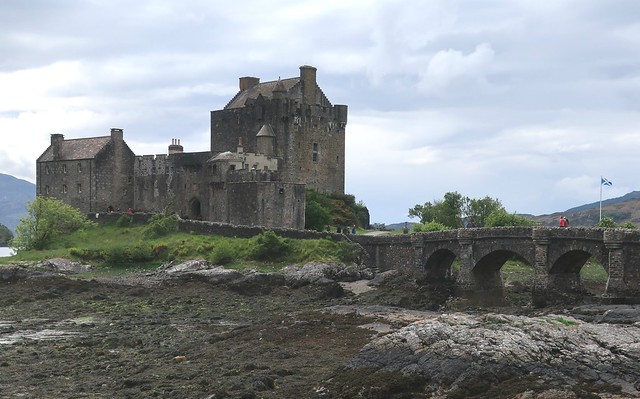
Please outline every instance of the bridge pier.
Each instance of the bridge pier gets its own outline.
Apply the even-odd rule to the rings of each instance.
[[[615,298],[618,297],[624,297],[627,293],[627,288],[624,279],[624,267],[623,236],[623,232],[614,230],[606,230],[604,233],[604,239],[605,247],[608,252],[608,277],[605,292],[606,296]]]
[[[533,267],[534,271],[534,275],[532,291],[532,301],[534,306],[538,307],[542,307],[546,306],[549,292],[548,259],[549,238],[546,231],[534,229],[532,233],[532,236],[534,244],[534,253],[535,261]]]
[[[496,270],[484,270],[480,272],[474,272],[474,268],[476,261],[473,256],[474,250],[473,246],[474,242],[473,238],[472,231],[467,229],[460,229],[458,232],[460,271],[457,282],[458,294],[470,300],[474,303],[485,306],[490,306],[503,304],[504,300],[503,284],[499,268]]]

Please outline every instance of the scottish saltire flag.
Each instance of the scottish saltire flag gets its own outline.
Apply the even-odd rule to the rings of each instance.
[[[601,185],[610,186],[612,186],[612,182],[607,179],[603,177],[601,177]]]

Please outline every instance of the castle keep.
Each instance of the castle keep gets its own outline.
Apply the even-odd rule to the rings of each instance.
[[[239,91],[223,109],[211,112],[211,151],[190,153],[184,151],[179,139],[172,139],[167,154],[135,156],[124,140],[122,129],[111,129],[110,136],[66,140],[62,134],[52,134],[50,147],[38,158],[36,173],[38,195],[58,198],[86,213],[102,212],[111,207],[122,210],[131,209],[154,212],[170,209],[184,217],[239,225],[304,228],[305,188],[311,188],[324,193],[344,193],[345,161],[345,128],[347,121],[347,106],[331,104],[316,82],[316,68],[302,65],[299,77],[261,83],[257,77],[242,77],[239,81]]]

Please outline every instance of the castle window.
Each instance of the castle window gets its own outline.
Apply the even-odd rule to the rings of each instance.
[[[78,173],[82,173],[82,165],[83,164],[79,163],[77,165],[77,171]]]
[[[77,191],[79,194],[82,193],[82,188],[81,184],[77,184]]]
[[[45,166],[45,174],[48,174],[46,175],[50,174],[50,170],[49,166]]]
[[[318,161],[318,143],[313,143],[312,156],[313,161],[316,162]]]
[[[67,186],[66,184],[62,186],[62,193],[67,193]]]
[[[48,195],[50,194],[50,188],[47,184],[45,187],[45,194]]]
[[[62,171],[63,173],[67,173],[67,166],[68,165],[64,164],[62,166]]]
[[[229,170],[231,171],[235,170],[236,166],[237,165],[229,165]]]

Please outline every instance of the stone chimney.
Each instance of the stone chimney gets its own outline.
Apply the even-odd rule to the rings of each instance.
[[[62,134],[57,133],[55,134],[51,134],[51,145],[53,153],[53,159],[58,161],[61,157],[61,152],[62,144],[64,140],[64,135]]]
[[[239,80],[239,87],[240,91],[243,91],[251,88],[259,84],[260,82],[260,78],[254,77],[240,77]]]
[[[183,147],[180,143],[180,139],[172,139],[172,141],[171,145],[169,145],[168,149],[168,153],[169,155],[179,153],[183,153]]]
[[[243,154],[244,152],[243,141],[242,137],[238,137],[238,141],[237,152],[239,154]]]
[[[303,103],[309,105],[316,105],[316,89],[317,85],[316,80],[316,74],[317,68],[310,66],[304,65],[300,67],[300,78],[302,85],[302,91]]]
[[[111,137],[113,140],[122,141],[123,141],[123,129],[117,128],[111,128]]]

